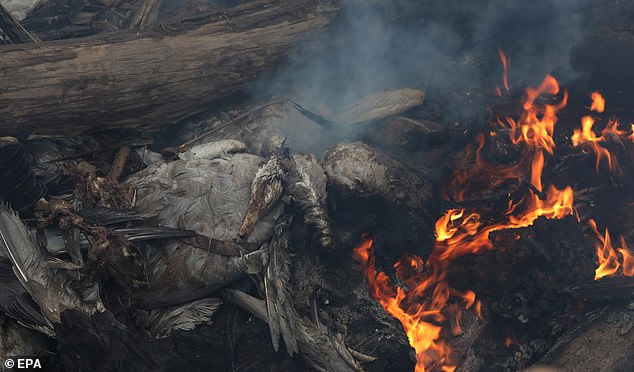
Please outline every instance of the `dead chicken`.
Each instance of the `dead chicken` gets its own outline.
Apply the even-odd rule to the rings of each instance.
[[[3,257],[0,261],[0,311],[3,315],[13,320],[22,326],[37,331],[48,336],[54,336],[52,324],[43,316],[37,303],[34,302],[30,294],[18,279],[15,274],[11,262],[7,257]],[[19,354],[5,354],[2,355],[21,355]],[[28,353],[22,354],[27,355]]]
[[[343,231],[342,236],[348,235],[354,241],[345,241],[346,244],[356,244],[361,233],[376,232],[375,243],[377,247],[388,243],[391,249],[383,250],[393,252],[394,257],[388,258],[395,261],[405,252],[415,252],[424,258],[431,252],[433,232],[431,228],[436,205],[430,184],[396,160],[361,142],[336,144],[325,153],[322,165],[328,178],[329,201],[332,207],[337,213],[337,219],[333,223],[339,231]]]
[[[282,210],[281,204],[263,215],[247,239],[240,239],[239,234],[243,216],[247,214],[251,194],[250,185],[262,163],[262,158],[251,154],[237,153],[224,145],[234,143],[236,152],[245,146],[236,141],[222,143],[223,152],[203,151],[222,155],[213,159],[199,158],[156,163],[130,177],[125,183],[136,190],[136,209],[139,213],[153,215],[153,220],[163,226],[196,231],[201,237],[188,240],[170,240],[160,244],[140,244],[139,248],[146,266],[146,286],[135,289],[131,294],[123,294],[135,308],[150,309],[162,306],[172,306],[199,299],[241,278],[251,266],[262,266],[263,253],[256,250],[271,237],[275,220]]]
[[[61,313],[67,309],[75,309],[89,315],[106,310],[100,298],[99,287],[97,283],[83,282],[77,279],[73,272],[49,267],[46,261],[48,254],[45,248],[40,245],[34,233],[29,230],[14,212],[3,203],[0,206],[0,241],[3,255],[8,258],[18,279],[34,300],[49,323],[59,323],[61,319]]]
[[[283,161],[287,158],[287,150],[285,146],[286,138],[274,136],[271,139],[271,155],[268,161],[261,167],[257,171],[251,185],[250,202],[239,232],[241,237],[248,237],[262,216],[266,215],[276,205],[282,194],[287,174]]]
[[[230,289],[224,290],[224,296],[227,301],[251,313],[268,323],[273,347],[277,351],[279,347],[279,338],[283,339],[289,356],[301,351],[301,355],[316,371],[362,371],[361,362],[373,361],[375,359],[346,347],[342,335],[322,324],[318,318],[311,320],[302,316],[296,308],[295,300],[290,283],[292,253],[289,238],[292,219],[288,214],[278,220],[272,240],[264,247],[267,257],[267,264],[262,273],[263,277],[265,300],[260,300],[240,291]]]
[[[112,299],[120,298],[127,308],[148,310],[168,306],[173,306],[200,299],[239,280],[244,277],[246,272],[263,266],[265,258],[263,250],[259,250],[239,256],[227,256],[209,250],[204,246],[196,246],[191,240],[175,239],[169,239],[161,244],[149,243],[138,245],[143,257],[142,261],[145,269],[137,275],[144,275],[144,283],[130,291],[122,293],[112,293]]]
[[[231,242],[240,242],[239,233],[242,222],[242,216],[246,215],[248,209],[250,196],[250,185],[263,160],[261,157],[252,154],[238,153],[225,149],[226,155],[213,158],[197,158],[156,163],[129,177],[125,183],[136,190],[136,209],[139,213],[153,215],[155,222],[162,226],[191,230],[216,241]],[[279,210],[262,216],[260,223],[256,226],[246,242],[259,246],[271,236],[274,222]]]
[[[289,164],[288,191],[291,201],[298,205],[301,209],[304,215],[304,221],[313,228],[315,235],[321,247],[328,251],[332,251],[334,247],[333,234],[331,230],[330,221],[327,211],[327,196],[326,192],[327,178],[321,166],[314,155],[310,154],[298,154],[292,156]]]

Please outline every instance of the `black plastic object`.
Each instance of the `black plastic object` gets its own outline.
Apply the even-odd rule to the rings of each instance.
[[[46,194],[46,187],[40,182],[36,178],[28,162],[22,145],[14,137],[2,137],[0,140],[0,196],[5,202],[9,203],[12,208],[22,214],[30,211],[37,201]]]

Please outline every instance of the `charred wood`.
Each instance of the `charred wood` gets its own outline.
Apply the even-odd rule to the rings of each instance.
[[[589,281],[573,285],[569,289],[573,296],[583,298],[592,301],[605,301],[628,300],[634,299],[634,278],[626,276],[622,276],[609,277],[605,277],[596,281]]]
[[[515,370],[526,368],[541,358],[564,332],[582,318],[578,309],[581,305],[580,301],[566,292],[570,286],[593,277],[595,264],[594,249],[583,237],[581,224],[575,218],[570,217],[560,220],[538,219],[532,227],[496,232],[490,236],[496,250],[481,255],[458,258],[450,272],[450,280],[459,288],[474,289],[484,303],[486,324],[470,324],[477,332],[469,351],[459,350],[466,358],[461,368],[466,371]]]
[[[343,125],[367,122],[385,118],[399,114],[420,105],[424,102],[425,94],[423,91],[412,89],[402,89],[376,93],[365,97],[355,102],[334,116],[332,121]]]

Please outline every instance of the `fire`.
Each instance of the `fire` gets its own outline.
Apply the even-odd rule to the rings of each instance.
[[[451,289],[444,280],[447,272],[436,270],[423,272],[418,269],[424,266],[422,260],[418,257],[404,257],[394,265],[398,276],[405,278],[405,283],[410,289],[406,290],[395,286],[384,272],[376,272],[372,238],[365,237],[354,251],[356,257],[360,262],[369,287],[370,295],[381,303],[387,312],[400,321],[405,331],[409,341],[416,351],[417,359],[416,372],[422,372],[431,368],[444,371],[452,371],[456,368],[450,364],[450,350],[442,336],[443,328],[441,324],[449,322],[456,326],[453,330],[452,334],[460,334],[459,319],[462,307],[475,308],[475,293],[471,291],[462,292]]]
[[[539,87],[535,88],[528,88],[526,92],[526,98],[523,104],[523,115],[516,121],[511,118],[505,118],[511,129],[511,140],[516,146],[523,142],[533,149],[542,148],[552,155],[555,145],[552,137],[557,119],[556,113],[562,108],[566,106],[568,97],[567,92],[564,92],[563,99],[556,105],[547,104],[543,105],[538,105],[534,102],[537,98],[545,94],[550,95],[557,95],[560,89],[557,80],[553,77],[549,75],[543,81]]]
[[[614,248],[609,231],[606,229],[604,234],[600,234],[595,221],[591,219],[589,223],[597,237],[598,241],[596,245],[596,249],[599,265],[595,272],[595,281],[603,277],[616,275],[620,268],[624,276],[634,276],[634,258],[625,241],[623,236],[620,237],[620,248]]]
[[[609,120],[599,137],[594,131],[595,119],[589,115],[581,118],[581,129],[575,129],[571,139],[573,146],[587,145],[596,155],[596,172],[598,173],[602,163],[607,164],[608,169],[614,174],[617,175],[621,173],[617,158],[609,151],[607,147],[610,143],[619,142],[624,143],[627,136],[627,131],[618,129],[619,122],[616,120]],[[590,109],[593,111],[603,112],[605,105],[605,99],[598,93],[596,92],[591,94],[592,102]],[[631,138],[634,138],[634,124],[632,130]]]
[[[591,111],[595,111],[600,113],[604,112],[605,106],[606,101],[605,100],[599,92],[593,92],[591,95],[592,102],[590,108]]]
[[[509,89],[508,76],[508,66],[509,64],[506,56],[500,47],[499,49],[498,47],[498,54],[503,66],[503,85],[506,91],[510,90]],[[500,86],[496,87],[496,92],[498,96],[501,96],[501,91]]]
[[[563,97],[558,104],[537,104],[538,99],[545,95],[558,95],[560,91],[557,81],[551,76],[547,76],[539,87],[527,89],[523,106],[524,112],[518,119],[507,118],[499,121],[509,132],[512,143],[523,151],[519,162],[509,165],[498,165],[488,164],[481,154],[486,141],[483,135],[476,137],[477,149],[467,148],[462,159],[462,165],[454,174],[445,194],[450,199],[460,202],[484,186],[490,190],[504,186],[509,196],[527,181],[531,189],[520,200],[508,202],[507,211],[497,218],[484,218],[482,212],[460,208],[448,210],[435,224],[436,241],[432,252],[426,263],[419,257],[407,256],[400,259],[394,266],[397,276],[406,284],[406,288],[395,287],[385,273],[376,271],[373,253],[373,240],[367,237],[354,249],[355,256],[360,262],[368,284],[370,293],[389,313],[400,321],[417,356],[416,372],[432,370],[454,371],[451,359],[451,350],[445,340],[450,334],[460,334],[460,320],[463,309],[470,309],[480,316],[480,304],[473,291],[453,289],[445,278],[453,260],[460,256],[494,249],[488,235],[493,231],[531,226],[536,219],[542,216],[549,219],[562,218],[573,213],[573,191],[570,187],[560,190],[551,185],[544,190],[542,175],[546,154],[552,154],[555,147],[553,136],[558,111],[566,105],[567,93],[563,92]]]

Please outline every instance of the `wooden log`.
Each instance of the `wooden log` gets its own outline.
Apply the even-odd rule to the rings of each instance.
[[[634,299],[634,278],[626,276],[619,275],[612,277],[606,277],[596,281],[588,281],[574,285],[570,289],[571,294],[576,297],[580,297],[590,301],[605,301],[626,300],[630,300]]]
[[[264,69],[278,64],[289,52],[291,47],[300,38],[327,25],[334,8],[326,9],[313,0],[300,0],[288,2],[265,0],[256,0],[227,11],[159,30],[143,32],[127,30],[92,37],[59,41],[34,45],[9,45],[1,47],[0,73],[0,131],[3,135],[39,133],[44,134],[64,134],[120,128],[157,129],[201,111],[213,100],[239,92],[246,82],[256,79]]]

